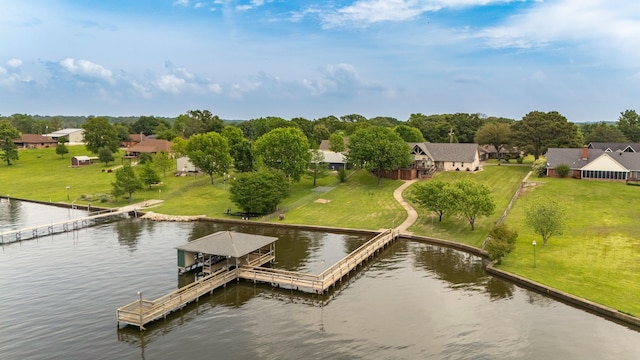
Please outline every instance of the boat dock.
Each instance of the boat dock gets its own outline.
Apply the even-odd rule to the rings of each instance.
[[[396,228],[381,232],[320,274],[317,275],[260,267],[276,258],[273,249],[258,256],[254,253],[235,259],[235,265],[221,266],[204,277],[190,284],[152,301],[144,300],[141,293],[138,293],[139,299],[117,309],[116,313],[118,325],[122,323],[137,326],[143,331],[146,324],[161,318],[165,318],[169,314],[182,308],[189,303],[197,300],[203,295],[212,293],[215,289],[226,285],[229,281],[242,279],[257,282],[269,283],[273,286],[320,294],[326,292],[330,287],[334,286],[359,265],[379,252],[399,236],[399,232]],[[178,251],[188,251],[189,247],[178,247]],[[187,266],[179,257],[179,265]]]

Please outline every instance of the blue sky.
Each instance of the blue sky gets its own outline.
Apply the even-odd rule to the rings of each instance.
[[[0,0],[0,115],[19,113],[47,115],[175,116],[193,109],[207,109],[225,119],[248,119],[266,116],[317,118],[332,115],[360,114],[366,117],[389,116],[405,121],[412,113],[431,114],[465,112],[519,119],[531,110],[558,111],[572,122],[614,120],[626,109],[640,110],[640,1],[634,0],[332,0],[223,0],[203,1],[183,0],[77,1],[67,0]]]

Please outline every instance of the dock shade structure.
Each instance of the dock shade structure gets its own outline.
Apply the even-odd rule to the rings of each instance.
[[[204,276],[224,268],[236,268],[242,265],[259,266],[275,259],[275,242],[279,239],[274,237],[229,231],[221,231],[202,237],[180,246],[176,247],[177,251],[178,272],[183,273],[200,269]]]

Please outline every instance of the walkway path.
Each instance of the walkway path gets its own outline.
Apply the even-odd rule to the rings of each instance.
[[[395,190],[393,194],[394,198],[400,203],[407,212],[408,215],[404,222],[399,225],[396,229],[402,234],[410,235],[413,233],[406,231],[410,226],[414,224],[418,217],[418,215],[414,208],[403,198],[402,194],[405,189],[415,182],[420,180],[415,179],[413,180],[405,181],[402,185]]]

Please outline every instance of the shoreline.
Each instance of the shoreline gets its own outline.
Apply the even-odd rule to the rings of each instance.
[[[493,262],[489,262],[485,267],[485,271],[490,275],[505,279],[518,285],[576,307],[619,324],[633,327],[635,331],[640,331],[640,318],[621,312],[617,310],[536,282],[530,279],[496,268]],[[298,224],[286,224],[274,222],[268,222],[207,217],[206,215],[185,216],[160,214],[150,211],[143,211],[137,210],[137,214],[141,214],[140,218],[151,221],[171,221],[194,222],[201,221],[240,224],[245,224],[249,222],[253,225],[282,227],[333,232],[376,235],[380,231],[372,230]],[[403,233],[399,237],[404,240],[420,241],[431,245],[442,246],[471,254],[489,260],[489,255],[485,250],[464,244],[442,239],[424,236],[420,236]],[[64,203],[58,203],[10,197],[0,195],[0,199],[14,200],[66,208],[76,208],[91,211],[91,209],[107,210],[112,208],[97,207],[89,205],[79,205]]]

